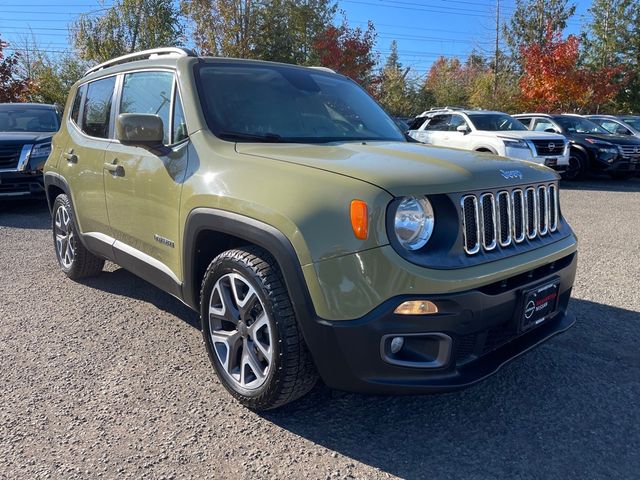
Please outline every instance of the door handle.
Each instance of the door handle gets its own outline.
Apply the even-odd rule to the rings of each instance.
[[[110,162],[105,162],[104,165],[104,169],[112,173],[113,176],[124,176],[125,171],[123,166],[117,164],[117,158]]]
[[[72,149],[67,152],[63,153],[63,157],[69,162],[72,163],[77,163],[78,159],[78,155],[74,154]]]

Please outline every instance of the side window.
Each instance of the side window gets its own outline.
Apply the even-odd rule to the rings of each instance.
[[[162,119],[164,127],[164,144],[169,144],[169,136],[171,95],[174,78],[173,74],[169,72],[158,72],[151,71],[147,72],[142,72],[125,74],[119,113],[134,113],[158,115]]]
[[[537,119],[536,121],[534,130],[537,131],[541,131],[543,132],[549,129],[551,129],[555,131],[557,131],[557,130],[551,121],[546,119]]]
[[[527,129],[531,129],[532,118],[517,118],[518,121],[524,125]]]
[[[417,117],[415,118],[409,122],[409,130],[417,130],[425,123],[426,117]]]
[[[598,119],[595,119],[594,122],[598,124],[611,133],[619,133],[617,129],[623,129],[624,127],[619,126],[616,122]]]
[[[77,89],[76,95],[72,107],[70,117],[73,122],[77,125],[79,124],[79,117],[82,100],[83,95],[86,89],[86,85],[83,85]]]
[[[91,136],[101,138],[108,138],[110,117],[113,93],[115,82],[115,76],[107,78],[90,83],[87,88],[87,92],[81,125],[82,131]]]
[[[451,119],[451,115],[436,115],[430,120],[425,129],[431,131],[447,131],[450,119]]]
[[[185,118],[180,95],[177,88],[175,90],[174,102],[173,119],[173,128],[171,142],[173,144],[177,143],[187,138],[187,130]]]
[[[451,120],[449,123],[449,130],[452,131],[457,131],[457,127],[464,125],[466,125],[465,119],[460,115],[453,115],[451,116]]]

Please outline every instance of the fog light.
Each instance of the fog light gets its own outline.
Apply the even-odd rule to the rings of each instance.
[[[404,302],[397,307],[394,312],[395,314],[408,315],[418,315],[433,314],[438,313],[438,308],[435,303],[425,300],[417,300],[415,301],[408,301]]]
[[[390,346],[390,350],[392,354],[396,354],[401,350],[404,345],[404,338],[402,337],[394,337],[391,341]]]

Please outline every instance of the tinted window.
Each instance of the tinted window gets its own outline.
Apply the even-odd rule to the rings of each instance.
[[[7,104],[0,106],[0,131],[5,132],[54,132],[58,130],[59,126],[59,120],[57,112],[54,108],[46,108],[17,104]]]
[[[522,123],[509,115],[505,114],[470,114],[468,115],[471,121],[477,130],[486,131],[523,131],[527,129]]]
[[[625,117],[627,118],[623,118],[623,121],[629,125],[637,130],[640,130],[640,117],[636,117],[630,118],[632,117]]]
[[[451,118],[451,115],[436,115],[430,120],[428,124],[425,128],[425,130],[436,131],[447,131],[449,126],[449,122]]]
[[[111,110],[113,90],[115,83],[115,77],[111,77],[93,82],[88,85],[81,127],[86,134],[94,137],[103,138],[107,138],[109,133],[109,123]]]
[[[157,115],[162,119],[164,127],[164,144],[169,144],[169,122],[171,97],[173,82],[173,74],[169,72],[139,72],[125,75],[120,106],[120,113],[136,113]]]
[[[173,123],[172,140],[171,144],[177,143],[187,138],[187,130],[185,118],[180,95],[176,87],[174,102]]]
[[[568,116],[562,116],[555,119],[558,124],[568,133],[589,134],[609,134],[609,132],[592,121],[580,117]]]
[[[452,115],[451,122],[450,120],[449,126],[449,130],[452,131],[457,131],[457,127],[462,126],[466,126],[466,122],[462,116],[460,115]]]
[[[384,140],[407,141],[393,121],[371,97],[354,82],[344,77],[316,70],[280,65],[248,65],[216,63],[202,65],[198,70],[198,90],[209,128],[217,135],[227,140],[314,143],[342,141]]]
[[[86,89],[86,85],[82,85],[77,91],[72,107],[71,114],[71,118],[74,123],[78,124],[80,109],[84,92]]]
[[[622,135],[632,135],[631,131],[622,125],[614,121],[608,120],[594,119],[593,121],[601,126],[608,131],[615,134]]]
[[[523,124],[526,128],[530,128],[532,120],[531,118],[517,118],[518,121]]]
[[[415,117],[409,124],[409,129],[412,130],[417,130],[425,123],[426,117]]]

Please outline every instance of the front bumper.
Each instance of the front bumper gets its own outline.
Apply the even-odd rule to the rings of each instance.
[[[346,321],[329,321],[317,319],[304,322],[303,331],[321,377],[330,388],[341,390],[374,394],[407,394],[440,392],[457,389],[471,385],[498,371],[503,365],[548,339],[570,328],[576,320],[567,310],[577,265],[577,253],[572,254],[520,275],[472,290],[459,293],[439,295],[408,295],[389,299],[363,318]],[[426,357],[443,353],[438,338],[445,342],[446,358],[435,367],[405,366],[391,363],[385,358],[385,341],[392,335],[433,334],[431,343],[425,342]],[[540,325],[524,333],[519,333],[518,327],[522,309],[522,291],[555,280],[559,281],[557,309]],[[440,313],[432,315],[398,315],[393,312],[399,304],[410,299],[430,300],[438,305]]]
[[[8,172],[0,172],[0,198],[6,198],[28,196],[40,196],[44,194],[44,185],[43,176],[41,171],[12,171]]]

